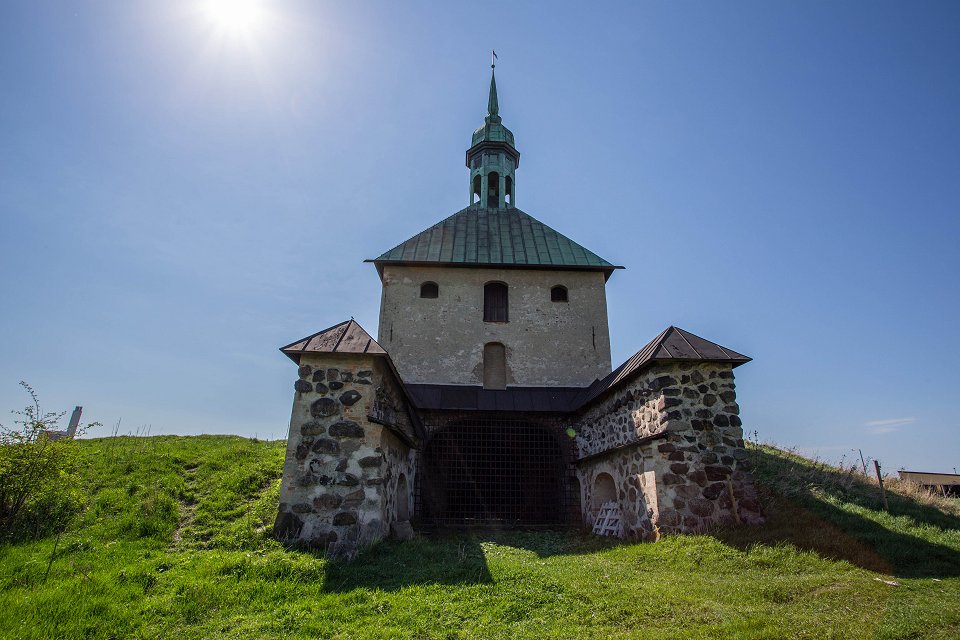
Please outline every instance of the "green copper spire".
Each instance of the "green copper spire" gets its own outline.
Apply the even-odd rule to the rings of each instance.
[[[492,67],[486,117],[483,125],[474,132],[471,146],[466,155],[467,166],[470,170],[470,204],[491,209],[506,209],[515,207],[515,171],[519,164],[520,155],[514,145],[514,134],[503,125],[499,112],[499,106],[495,74],[495,53]]]
[[[499,120],[499,110],[495,76],[495,64],[492,64],[491,79],[488,102],[488,122],[490,117],[497,117]]]

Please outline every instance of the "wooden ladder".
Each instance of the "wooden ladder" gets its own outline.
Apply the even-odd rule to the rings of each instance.
[[[594,535],[611,536],[621,538],[624,536],[622,511],[620,505],[614,501],[610,501],[603,504],[595,521],[592,531]]]

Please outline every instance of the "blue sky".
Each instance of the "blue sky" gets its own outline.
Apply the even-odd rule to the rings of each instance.
[[[230,31],[199,2],[12,1],[0,6],[0,301],[0,410],[16,409],[27,403],[17,381],[29,380],[50,410],[85,405],[84,417],[127,432],[220,433],[285,437],[296,370],[277,347],[352,316],[375,334],[380,288],[374,267],[363,262],[466,205],[468,176],[462,156],[485,111],[490,48],[497,48],[501,113],[524,157],[516,179],[519,207],[627,270],[613,274],[607,290],[615,366],[671,323],[752,356],[736,375],[745,428],[765,439],[835,459],[859,447],[886,467],[946,471],[960,465],[958,318],[960,314],[960,4],[949,2],[550,3],[398,3],[267,1],[249,31]]]

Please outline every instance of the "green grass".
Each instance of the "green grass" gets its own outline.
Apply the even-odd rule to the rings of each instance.
[[[511,533],[380,543],[349,564],[332,564],[310,552],[285,549],[268,536],[276,506],[284,444],[231,437],[103,438],[80,443],[88,506],[82,518],[61,537],[0,547],[0,638],[20,638],[558,638],[960,638],[960,512],[955,503],[908,493],[891,496],[891,513],[882,512],[876,487],[856,476],[769,447],[752,449],[770,518],[763,527],[733,529],[708,535],[668,537],[655,544],[620,544],[575,533]],[[44,577],[55,543],[57,548],[46,582]],[[891,587],[875,578],[899,582]]]

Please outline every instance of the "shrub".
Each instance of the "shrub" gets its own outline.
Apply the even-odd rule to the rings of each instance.
[[[77,475],[77,451],[73,439],[54,440],[47,435],[49,431],[54,430],[62,414],[42,412],[35,392],[27,383],[21,382],[34,402],[21,411],[13,411],[16,416],[14,429],[0,425],[0,540],[16,540],[40,537],[64,530],[75,515],[84,507],[84,497]]]

